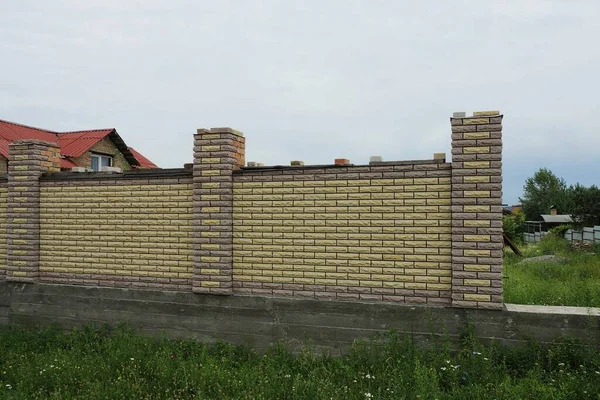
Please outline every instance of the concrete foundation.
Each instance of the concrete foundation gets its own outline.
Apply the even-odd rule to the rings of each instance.
[[[377,333],[392,329],[412,334],[419,341],[428,340],[433,336],[446,334],[451,340],[457,340],[469,324],[475,335],[484,341],[494,340],[509,345],[523,343],[530,337],[545,343],[564,335],[600,344],[600,309],[506,305],[504,311],[410,306],[388,303],[346,302],[267,297],[200,295],[192,293],[55,285],[0,282],[0,325],[41,326],[56,324],[66,329],[92,322],[114,324],[128,322],[135,328],[149,334],[164,334],[169,337],[190,338],[206,341],[222,340],[237,344],[245,344],[260,349],[278,340],[298,345],[310,339],[313,345],[343,352],[356,338],[368,338]]]

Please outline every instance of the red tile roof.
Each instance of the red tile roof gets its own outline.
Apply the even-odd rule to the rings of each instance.
[[[6,121],[0,120],[0,154],[6,158],[8,158],[8,144],[16,140],[27,139],[35,139],[58,143],[58,138],[55,132],[31,127]]]
[[[55,132],[43,129],[28,126],[8,121],[0,120],[0,155],[8,158],[8,144],[16,140],[33,139],[43,140],[59,144],[62,158],[61,163],[61,168],[70,168],[77,165],[70,160],[64,158],[67,157],[78,157],[82,155],[98,142],[108,135],[111,135],[113,141],[121,151],[132,166],[137,166],[145,168],[158,168],[155,164],[136,151],[127,147],[114,128],[108,129],[83,131],[65,132]]]
[[[69,169],[77,166],[74,162],[68,159],[64,158],[62,158],[61,161],[61,168],[65,169]]]
[[[114,129],[105,129],[101,130],[95,130],[75,132],[58,133],[58,140],[62,155],[69,157],[79,157],[83,154],[99,141],[114,131]]]
[[[133,155],[138,161],[140,165],[140,167],[145,168],[160,168],[140,153],[138,152],[133,148],[129,147],[129,149]]]

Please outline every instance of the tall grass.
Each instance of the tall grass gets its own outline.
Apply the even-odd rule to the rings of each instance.
[[[521,259],[513,254],[506,253],[504,267],[504,300],[509,303],[541,305],[549,305],[595,307],[600,307],[600,252],[588,253],[570,250],[569,244],[566,240],[549,235],[538,244],[525,247],[523,251],[526,257],[538,256],[549,252],[565,258],[564,262],[553,262],[543,261],[518,264]]]
[[[505,348],[497,345],[483,346],[468,335],[458,350],[451,351],[448,341],[435,341],[427,346],[416,346],[410,337],[390,332],[372,341],[356,343],[346,357],[334,357],[314,353],[309,347],[296,356],[277,344],[262,354],[248,348],[219,343],[212,346],[194,341],[147,338],[125,328],[113,329],[88,327],[68,333],[51,330],[32,331],[11,329],[0,332],[0,399],[333,399],[586,399],[597,399],[600,392],[600,354],[597,347],[578,344],[566,339],[546,348],[534,344],[516,348]]]

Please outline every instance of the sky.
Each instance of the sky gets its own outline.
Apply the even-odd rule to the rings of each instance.
[[[385,160],[431,159],[434,152],[446,152],[450,159],[450,116],[456,111],[500,110],[504,115],[504,203],[516,204],[526,178],[545,166],[570,184],[600,185],[600,44],[600,0],[459,0],[389,1],[367,0],[246,0],[193,1],[115,0],[0,0],[0,119],[58,131],[116,128],[126,142],[163,168],[176,168],[192,160],[193,135],[197,128],[230,126],[243,132],[247,139],[246,160],[284,166],[294,159],[310,164],[328,164],[336,158],[347,158],[356,164],[367,164],[370,156],[379,155]]]

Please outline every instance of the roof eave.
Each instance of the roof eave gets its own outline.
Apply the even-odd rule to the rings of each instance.
[[[107,135],[113,142],[117,148],[123,155],[124,157],[131,166],[139,166],[140,164],[139,162],[132,153],[129,149],[127,145],[117,132],[115,128]]]

